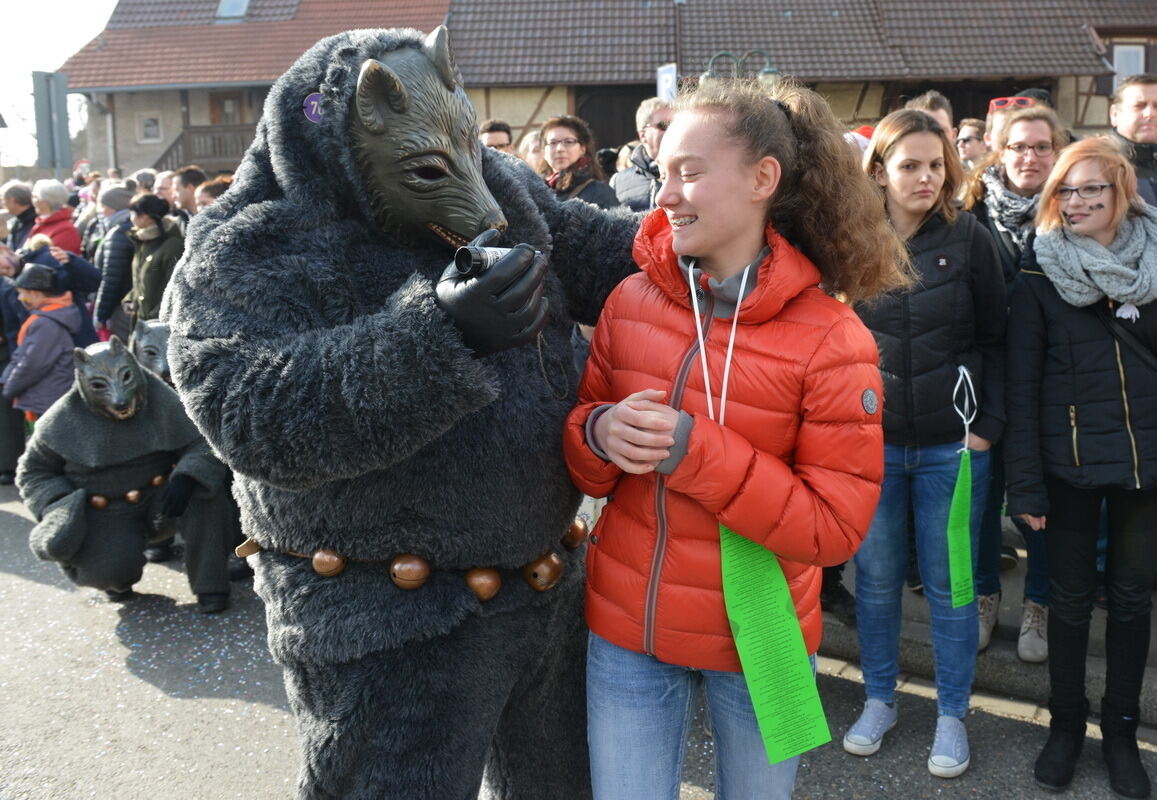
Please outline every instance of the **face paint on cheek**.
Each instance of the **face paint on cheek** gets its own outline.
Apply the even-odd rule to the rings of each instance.
[[[1097,211],[1105,209],[1105,204],[1101,203],[1097,203],[1099,204],[1094,204],[1090,206],[1090,211]]]

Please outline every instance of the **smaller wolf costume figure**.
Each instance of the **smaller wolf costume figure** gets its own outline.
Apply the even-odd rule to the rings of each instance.
[[[198,597],[227,595],[230,589],[225,565],[231,544],[229,515],[237,512],[228,491],[230,473],[214,455],[185,412],[175,391],[141,366],[115,335],[110,341],[75,350],[76,379],[70,390],[41,417],[18,465],[16,481],[22,498],[39,523],[31,531],[30,547],[39,558],[59,563],[72,582],[105,590],[113,600],[130,598],[132,585],[141,579],[145,562],[144,549],[149,542],[169,538],[179,530],[186,541],[186,563],[191,587]],[[225,610],[219,597],[208,598],[218,602],[198,605],[205,612]]]

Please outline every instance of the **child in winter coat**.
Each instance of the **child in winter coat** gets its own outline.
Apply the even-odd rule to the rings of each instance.
[[[20,328],[15,349],[8,366],[0,377],[3,397],[25,412],[27,421],[33,422],[67,391],[73,380],[72,354],[75,346],[73,336],[80,329],[81,315],[69,292],[60,289],[58,272],[51,267],[39,264],[28,264],[15,281],[20,301],[31,313]]]

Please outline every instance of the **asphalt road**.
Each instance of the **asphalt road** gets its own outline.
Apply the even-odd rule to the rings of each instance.
[[[291,798],[297,761],[294,734],[279,671],[266,652],[263,610],[248,583],[234,584],[233,608],[219,616],[199,615],[182,571],[176,564],[148,565],[138,599],[124,605],[109,603],[100,592],[73,587],[54,565],[37,561],[27,549],[28,516],[11,487],[0,487],[0,612],[4,634],[0,655],[0,800],[99,798],[166,800]],[[968,719],[974,766],[962,777],[946,782],[927,773],[926,759],[935,724],[935,705],[923,695],[903,695],[900,722],[878,754],[866,760],[846,755],[836,742],[805,755],[797,785],[796,798],[1050,798],[1031,783],[1031,764],[1046,734],[1039,722],[978,710]],[[821,675],[819,681],[833,734],[839,739],[862,705],[862,686],[854,680]],[[682,800],[712,798],[711,741],[699,723],[689,744]],[[1098,742],[1090,740],[1067,798],[1110,798]],[[1146,745],[1145,759],[1151,773],[1157,776],[1157,755]]]

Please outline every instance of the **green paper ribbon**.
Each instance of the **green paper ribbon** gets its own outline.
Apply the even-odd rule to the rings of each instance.
[[[971,452],[966,447],[962,451],[959,469],[950,506],[947,531],[950,581],[953,609],[972,603],[974,599],[970,519],[972,499]]]
[[[775,764],[829,742],[831,737],[819,696],[815,677],[786,579],[775,554],[720,524],[720,534],[724,598],[729,621],[769,762]]]

